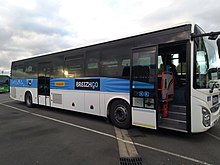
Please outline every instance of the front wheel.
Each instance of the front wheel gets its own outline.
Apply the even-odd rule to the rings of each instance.
[[[32,96],[30,92],[27,92],[25,96],[25,102],[26,106],[31,108],[32,106],[33,108]]]
[[[113,102],[110,108],[110,118],[112,122],[116,127],[123,128],[123,129],[130,128],[131,126],[131,112],[130,107],[128,103],[122,100],[117,100]]]

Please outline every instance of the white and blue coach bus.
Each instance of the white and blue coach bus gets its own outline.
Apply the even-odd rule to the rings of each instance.
[[[206,131],[215,125],[220,117],[220,91],[217,82],[213,83],[212,78],[208,72],[210,67],[219,67],[214,65],[219,57],[215,49],[219,40],[212,42],[218,38],[219,32],[205,33],[197,25],[189,24],[178,26],[144,34],[84,47],[57,52],[13,62],[11,67],[10,96],[16,100],[25,102],[28,107],[32,107],[35,104],[48,106],[95,115],[102,116],[110,119],[115,126],[122,128],[128,128],[133,125],[154,129],[163,128],[189,133],[202,132]]]

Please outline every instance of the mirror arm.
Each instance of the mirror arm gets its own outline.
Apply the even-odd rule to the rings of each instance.
[[[219,57],[220,59],[220,38],[218,38],[217,43],[218,51]]]
[[[193,40],[195,38],[209,36],[209,39],[213,40],[217,39],[218,35],[220,35],[220,31],[216,32],[213,32],[201,34],[197,34],[193,33],[191,35],[191,40]]]

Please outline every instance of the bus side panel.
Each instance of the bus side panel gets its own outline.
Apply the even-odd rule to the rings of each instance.
[[[113,99],[123,99],[129,103],[129,80],[122,79],[118,78],[97,77],[87,78],[79,78],[75,79],[71,78],[57,78],[51,79],[50,83],[51,91],[50,89],[51,103],[51,107],[61,108],[73,111],[76,111],[85,113],[107,117],[107,109],[109,102]],[[97,83],[97,88],[90,88],[91,81]],[[78,86],[75,85],[77,80]]]
[[[67,95],[69,96],[67,92],[65,95],[63,90],[60,90],[50,89],[51,104],[51,107],[59,108],[63,109],[61,108],[64,108],[65,103],[64,105],[63,100],[65,100],[64,96]],[[67,107],[66,109],[68,109]]]
[[[104,93],[100,93],[99,97],[100,103],[99,101],[100,111],[100,116],[107,117],[107,109],[105,103],[105,94]]]
[[[15,100],[24,102],[25,100],[25,94],[26,92],[30,92],[32,96],[32,100],[34,104],[38,104],[37,95],[37,89],[35,88],[30,88],[26,89],[28,88],[18,87],[10,87],[10,97]]]
[[[99,92],[95,92],[91,91],[93,92],[87,91],[89,92],[85,92],[85,113],[97,115],[101,115],[100,112],[100,94]]]
[[[25,88],[17,87],[10,87],[10,97],[15,100],[20,101],[24,101],[24,93],[26,89]]]
[[[37,79],[11,79],[10,82],[10,97],[14,99],[19,101],[23,101],[24,103],[25,99],[25,94],[28,90],[32,95],[32,100],[34,104],[36,104],[38,103],[37,94]]]
[[[147,128],[156,129],[157,129],[156,122],[157,117],[156,116],[156,110],[152,109],[146,109],[142,108],[132,107],[132,125],[134,125]]]
[[[54,89],[52,90],[51,91],[51,105],[52,107],[61,108],[68,110],[80,112],[84,112],[85,106],[84,107],[85,93],[83,92],[81,92],[73,90],[62,90]]]
[[[110,102],[114,99],[121,99],[127,101],[129,104],[129,94],[127,93],[107,92],[98,92],[90,91],[70,90],[62,90],[52,89],[51,92],[51,106],[53,107],[60,108],[68,110],[86,113],[100,116],[107,117],[107,109]]]

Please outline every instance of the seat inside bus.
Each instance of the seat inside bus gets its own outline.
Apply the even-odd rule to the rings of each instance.
[[[164,72],[170,72],[173,74],[174,82],[174,92],[173,101],[169,104],[172,104],[184,106],[186,105],[186,43],[175,43],[173,44],[160,45],[159,47],[158,62],[158,75],[162,74]],[[160,86],[159,81],[160,81],[158,77],[158,86]]]

